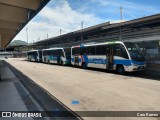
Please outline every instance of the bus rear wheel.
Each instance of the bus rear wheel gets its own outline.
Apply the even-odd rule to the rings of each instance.
[[[116,70],[118,74],[124,74],[125,71],[123,66],[121,65],[117,65]]]

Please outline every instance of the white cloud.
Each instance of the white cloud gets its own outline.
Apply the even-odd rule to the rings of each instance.
[[[25,42],[27,38],[26,35],[26,28],[28,28],[28,30],[29,42],[36,41],[40,36],[41,40],[46,38],[47,36],[48,33],[49,35],[49,37],[59,35],[58,31],[59,31],[60,27],[62,30],[62,34],[65,33],[70,32],[75,30],[80,29],[80,24],[82,20],[84,23],[84,27],[86,27],[94,25],[102,22],[102,19],[101,19],[97,17],[92,13],[83,13],[73,10],[70,6],[68,2],[69,1],[60,1],[60,3],[56,6],[55,7],[47,6],[39,13],[37,17],[39,19],[35,20],[35,19],[29,22],[29,24],[15,37],[15,41],[16,39],[25,40]]]
[[[81,21],[85,22],[84,23],[84,27],[86,27],[102,23],[103,22],[108,21],[119,20],[120,18],[120,7],[122,4],[124,13],[123,15],[125,20],[128,20],[140,17],[142,17],[145,15],[149,15],[153,14],[158,13],[159,10],[154,6],[144,5],[138,4],[138,3],[125,0],[87,0],[89,1],[83,0],[78,0],[70,2],[70,3],[66,0],[51,0],[49,4],[31,21],[29,23],[15,38],[16,39],[25,40],[26,42],[26,30],[24,29],[28,28],[29,40],[29,42],[36,41],[40,36],[41,40],[46,38],[48,33],[49,37],[51,37],[59,35],[59,30],[62,29],[62,34],[77,30],[81,28],[80,25]]]

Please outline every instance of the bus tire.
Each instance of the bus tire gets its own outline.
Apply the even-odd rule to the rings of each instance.
[[[82,63],[82,68],[85,69],[87,68],[87,66],[85,62]]]
[[[116,68],[117,73],[120,74],[124,74],[125,71],[123,65],[117,65]]]

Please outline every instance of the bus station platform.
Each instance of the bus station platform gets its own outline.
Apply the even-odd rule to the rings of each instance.
[[[25,89],[23,85],[21,84],[17,78],[9,68],[1,61],[0,63],[1,73],[0,90],[0,110],[1,112],[20,111],[28,111],[28,110],[25,103],[22,98],[21,95],[22,94],[26,95],[26,97],[30,95],[29,94]],[[12,120],[10,119],[19,120],[23,119],[21,118],[11,118],[8,116],[7,116],[0,114],[3,116],[0,116],[5,118],[4,119],[6,118]],[[32,118],[22,118],[25,120],[32,120]],[[32,103],[31,106],[33,105]],[[33,108],[32,110],[34,110]],[[4,118],[0,118],[2,119]]]
[[[74,115],[67,109],[61,104],[54,99],[53,99],[51,95],[50,95],[45,91],[41,88],[30,81],[24,76],[22,76],[20,77],[21,74],[16,71],[13,70],[5,61],[1,60],[0,63],[1,74],[0,87],[0,120],[26,120],[73,120],[78,120],[81,118],[76,118],[78,117]],[[58,117],[51,114],[52,111],[56,110],[69,111],[69,113],[71,117]],[[37,117],[23,117],[19,116],[17,117],[18,114],[13,114],[16,113],[29,113],[31,112],[40,113],[42,114]],[[24,80],[26,82],[21,82]]]
[[[42,109],[51,111],[56,109],[66,109],[70,111],[74,111],[77,115],[82,117],[82,119],[89,120],[110,120],[110,117],[98,117],[94,114],[92,114],[92,111],[138,111],[142,112],[147,111],[159,111],[160,101],[160,78],[156,74],[158,74],[158,71],[152,72],[156,75],[150,75],[151,72],[147,70],[147,72],[140,72],[128,73],[125,75],[118,75],[113,71],[109,71],[98,69],[83,69],[71,66],[64,66],[53,64],[47,64],[27,61],[25,58],[9,58],[4,62],[19,79],[22,84],[31,94],[40,105]],[[113,115],[112,119],[117,120],[159,120],[159,117],[148,117],[142,118],[138,117],[114,117]],[[94,117],[88,117],[88,113],[82,115],[81,112],[76,111],[89,111]]]

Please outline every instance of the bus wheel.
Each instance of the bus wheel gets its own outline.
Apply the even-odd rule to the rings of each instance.
[[[86,63],[82,63],[82,68],[84,69],[88,68],[87,67]]]
[[[117,65],[116,70],[118,74],[124,74],[125,71],[123,66],[121,65]]]
[[[50,61],[48,59],[48,64],[50,64]]]

